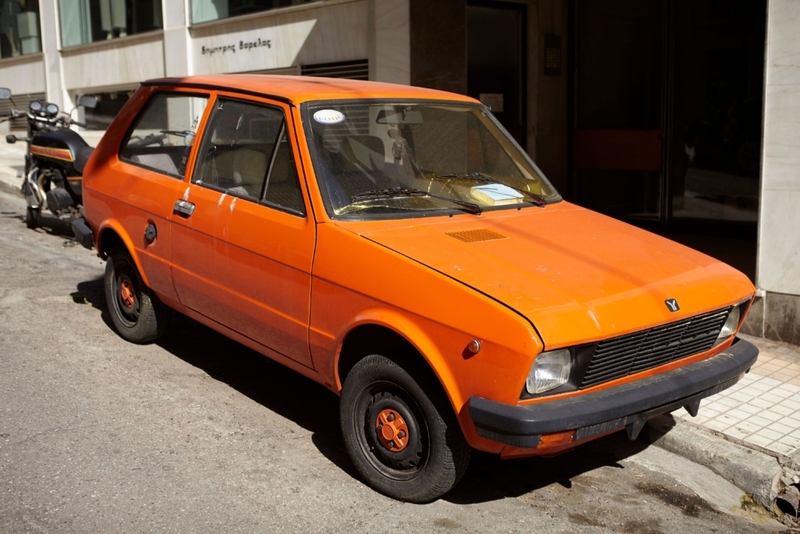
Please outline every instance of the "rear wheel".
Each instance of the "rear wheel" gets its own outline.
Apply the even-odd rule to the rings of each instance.
[[[151,343],[162,335],[165,328],[168,311],[143,282],[135,264],[126,250],[117,247],[109,255],[106,266],[104,283],[107,302],[112,321],[121,337],[133,343]]]
[[[27,207],[26,214],[26,224],[27,228],[32,229],[38,228],[41,224],[41,208],[37,208]]]
[[[448,492],[460,479],[467,467],[471,451],[462,434],[456,417],[437,382],[429,384],[423,379],[424,388],[404,369],[385,356],[371,355],[356,364],[346,378],[341,396],[340,413],[343,438],[349,455],[365,481],[376,490],[395,499],[418,503],[430,502]]]

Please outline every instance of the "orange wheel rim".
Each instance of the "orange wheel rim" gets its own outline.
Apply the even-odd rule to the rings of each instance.
[[[128,308],[133,308],[135,301],[133,283],[132,285],[131,281],[126,279],[121,282],[120,287],[120,294],[121,300],[124,306]]]
[[[409,439],[408,432],[408,427],[402,416],[394,410],[390,409],[384,409],[378,414],[375,424],[376,432],[379,442],[388,450],[392,452],[399,452],[406,448]]]

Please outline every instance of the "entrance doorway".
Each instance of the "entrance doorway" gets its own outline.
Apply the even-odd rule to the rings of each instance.
[[[573,145],[571,195],[576,203],[661,233],[722,259],[754,276],[762,113],[766,0],[573,0]]]
[[[467,94],[487,104],[495,116],[525,150],[527,144],[525,65],[526,5],[506,2],[476,1],[467,4]]]

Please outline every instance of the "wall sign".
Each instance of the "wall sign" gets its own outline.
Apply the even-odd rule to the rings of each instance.
[[[561,37],[558,35],[544,35],[544,75],[549,76],[561,76],[561,54]]]
[[[253,41],[247,41],[239,40],[238,45],[234,44],[221,45],[217,46],[201,46],[201,55],[212,55],[218,53],[226,54],[227,53],[235,53],[238,51],[249,51],[264,47],[268,49],[272,48],[272,40],[259,38]]]

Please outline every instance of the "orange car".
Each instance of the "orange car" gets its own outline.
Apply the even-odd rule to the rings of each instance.
[[[465,471],[472,448],[511,457],[554,454],[623,428],[633,440],[648,418],[683,407],[695,414],[702,399],[736,383],[757,359],[757,349],[736,336],[755,291],[749,280],[731,267],[678,244],[566,202],[484,106],[469,97],[420,88],[336,79],[232,75],[153,80],[143,84],[119,114],[84,168],[85,219],[75,223],[76,236],[106,259],[105,290],[111,317],[121,337],[136,343],[152,342],[165,330],[166,306],[187,315],[322,384],[339,395],[342,435],[351,459],[368,484],[388,496],[416,503],[436,499],[454,486]]]

